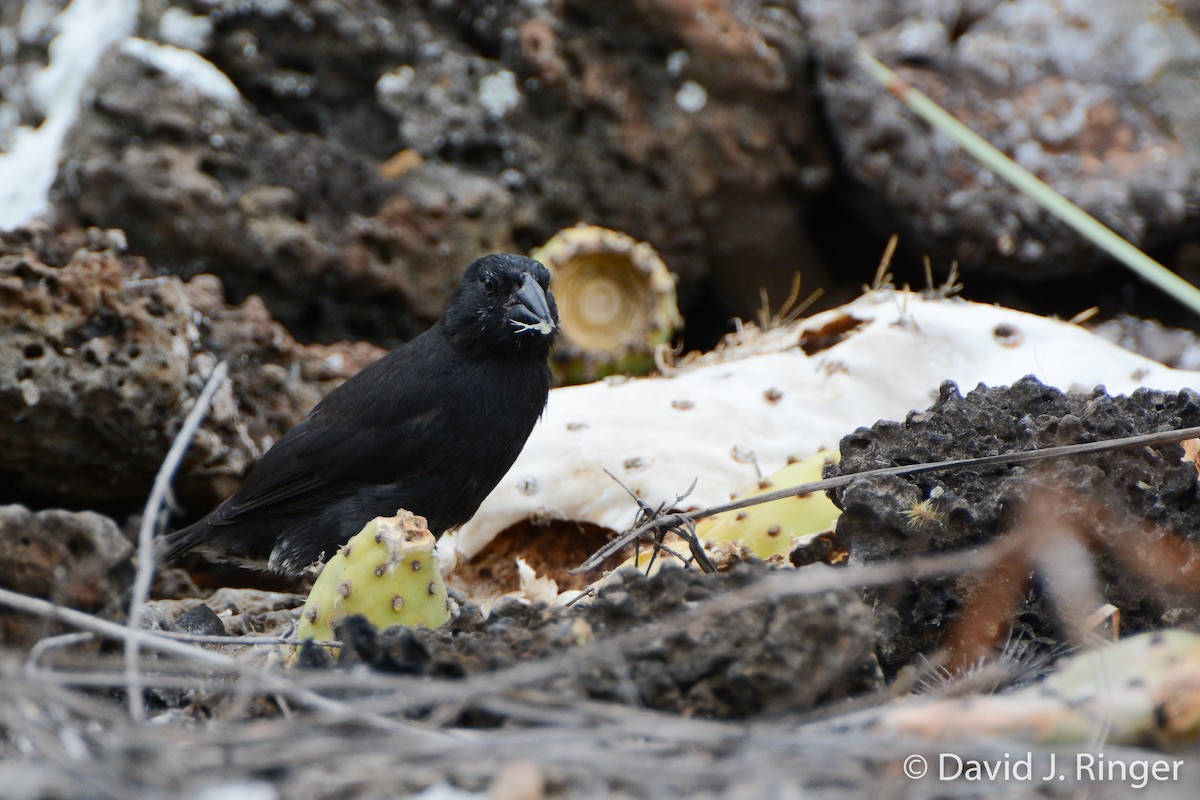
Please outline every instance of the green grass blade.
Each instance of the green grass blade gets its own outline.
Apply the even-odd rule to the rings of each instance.
[[[1194,311],[1200,314],[1200,290],[1146,255],[1119,235],[1088,214],[1050,186],[1027,171],[866,52],[859,50],[859,60],[864,69],[919,116],[958,145],[982,164],[1139,275]]]

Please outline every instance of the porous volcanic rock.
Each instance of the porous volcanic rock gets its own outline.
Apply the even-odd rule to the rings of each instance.
[[[87,508],[121,515],[140,508],[173,438],[218,360],[228,360],[231,380],[216,394],[207,421],[195,439],[176,485],[181,501],[202,511],[227,494],[271,442],[299,420],[324,394],[382,353],[370,345],[298,346],[254,298],[235,308],[225,304],[220,282],[208,275],[186,282],[174,276],[155,276],[144,259],[123,253],[124,237],[119,231],[89,231],[59,236],[29,229],[0,236],[0,445],[5,455],[0,470],[0,499],[44,507]]]
[[[953,469],[909,477],[861,478],[831,494],[843,511],[835,533],[854,563],[894,562],[906,557],[977,548],[1019,527],[1038,532],[1039,543],[1065,530],[1090,553],[1088,566],[1063,572],[1032,565],[1015,575],[969,573],[938,580],[913,581],[864,593],[880,625],[880,661],[892,672],[937,647],[967,608],[1015,592],[1020,596],[1010,614],[992,630],[979,634],[998,646],[1010,635],[1049,646],[1071,642],[1061,608],[1056,610],[1052,581],[1099,586],[1101,599],[1119,608],[1121,634],[1169,625],[1194,628],[1200,620],[1200,596],[1195,575],[1200,558],[1200,495],[1195,464],[1183,461],[1180,445],[1129,449],[1025,464]],[[942,386],[938,400],[926,411],[911,413],[904,422],[883,421],[842,438],[840,463],[827,469],[829,474],[849,474],[882,467],[1013,452],[1200,425],[1200,393],[1141,390],[1129,396],[1109,396],[1102,390],[1065,393],[1027,376],[1009,387],[980,387],[963,396],[952,382]]]
[[[806,247],[797,216],[831,174],[827,153],[813,126],[806,85],[808,51],[796,12],[755,0],[644,0],[634,3],[384,3],[377,0],[294,0],[252,4],[231,0],[170,0],[147,4],[139,35],[196,49],[236,92],[207,92],[152,63],[146,47],[116,49],[92,80],[93,91],[70,138],[53,196],[60,224],[120,227],[156,267],[187,276],[204,270],[221,276],[235,298],[259,293],[275,316],[301,339],[369,338],[386,345],[408,337],[438,317],[468,260],[491,250],[530,250],[564,227],[582,220],[623,230],[655,245],[692,294],[694,278],[731,269],[730,291],[745,294],[743,315],[754,313],[762,280],[783,296]]]
[[[1146,248],[1181,243],[1200,217],[1200,127],[1197,123],[1197,56],[1200,46],[1195,3],[1182,3],[1168,13],[1156,6],[1111,0],[1015,0],[1011,2],[927,3],[920,0],[812,1],[805,4],[820,68],[819,85],[846,169],[859,189],[855,197],[862,217],[885,235],[897,230],[913,253],[930,255],[935,266],[957,261],[964,270],[1034,279],[1090,272],[1101,260],[1093,245],[983,167],[918,118],[856,63],[858,47],[872,54],[1006,154],[1133,243]]]
[[[0,505],[0,587],[22,594],[51,601],[59,605],[105,616],[123,612],[122,603],[133,576],[132,546],[112,519],[92,512],[44,511],[35,513],[20,505]],[[5,608],[0,609],[0,645],[28,646],[45,636],[58,631],[58,626],[42,618]]]

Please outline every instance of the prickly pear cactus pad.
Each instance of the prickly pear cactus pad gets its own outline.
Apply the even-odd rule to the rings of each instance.
[[[1200,635],[1175,629],[1141,634],[1070,657],[1042,682],[1007,694],[938,700],[888,711],[880,718],[879,729],[891,734],[913,734],[929,738],[950,739],[995,736],[1042,743],[1087,743],[1099,731],[1105,731],[1108,743],[1175,745],[1200,738]]]
[[[840,512],[823,491],[812,494],[793,497],[712,516],[699,521],[696,526],[696,536],[705,541],[733,541],[746,545],[755,556],[765,559],[790,552],[796,539],[821,532],[832,526]],[[821,480],[824,464],[836,461],[837,452],[823,450],[808,458],[791,463],[762,481],[746,497],[754,496],[779,489]]]
[[[435,540],[423,518],[401,509],[395,517],[375,517],[325,564],[302,610],[297,638],[324,641],[333,639],[333,625],[339,618],[355,614],[363,615],[380,630],[392,625],[439,627],[451,617],[451,606],[434,550]]]
[[[703,518],[695,525],[695,533],[704,546],[711,561],[720,572],[752,557],[770,561],[778,565],[785,563],[784,557],[803,541],[832,528],[840,512],[824,492],[793,497]],[[838,454],[833,451],[822,450],[809,458],[795,461],[760,481],[753,490],[733,498],[751,497],[782,488],[820,480],[826,464],[837,462]],[[652,573],[672,561],[678,564],[678,558],[665,551],[656,553],[651,547],[639,549],[621,564]],[[665,542],[678,553],[686,553],[686,544],[672,536]]]

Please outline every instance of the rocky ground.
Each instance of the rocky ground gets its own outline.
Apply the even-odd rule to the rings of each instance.
[[[1101,583],[1103,599],[1121,609],[1120,626],[1125,633],[1174,625],[1194,628],[1199,610],[1188,555],[1172,568],[1159,559],[1170,553],[1192,553],[1200,536],[1194,505],[1200,501],[1194,464],[1182,460],[1182,448],[1176,445],[1158,449],[1133,449],[1080,459],[1059,459],[1039,464],[956,469],[915,478],[865,478],[833,493],[843,512],[837,524],[838,541],[864,563],[889,563],[924,553],[972,549],[1013,533],[1029,532],[1035,543],[1026,560],[996,571],[867,592],[879,629],[878,651],[884,670],[894,672],[941,645],[957,650],[953,658],[963,666],[984,658],[1011,637],[1024,640],[1035,649],[1056,649],[1072,643],[1083,623],[1066,590],[1056,594],[1056,585]],[[1065,394],[1027,377],[1010,387],[979,388],[963,396],[953,384],[944,385],[938,402],[901,422],[884,421],[843,438],[837,473],[854,473],[900,463],[924,463],[1108,439],[1165,429],[1191,427],[1200,422],[1200,394],[1145,391],[1114,398],[1102,392]],[[1074,574],[1066,551],[1086,547],[1091,574]]]
[[[1102,221],[1195,280],[1199,141],[1194,107],[1200,5],[1081,1],[980,3],[676,0],[461,3],[364,0],[115,0],[94,7],[129,28],[77,86],[47,65],[69,63],[70,42],[55,44],[67,0],[0,4],[0,148],[16,152],[32,128],[49,137],[74,90],[41,213],[20,217],[38,188],[0,159],[0,276],[0,589],[123,623],[134,573],[133,540],[155,472],[218,361],[231,371],[174,482],[175,519],[194,517],[228,494],[258,457],[331,388],[438,318],[467,261],[488,251],[527,251],[580,220],[650,241],[677,276],[687,347],[710,347],[734,316],[754,318],[764,286],[777,307],[797,271],[832,304],[869,283],[887,235],[901,232],[896,275],[919,284],[925,255],[939,277],[956,261],[971,296],[1070,317],[1091,305],[1196,326],[1188,317],[928,130],[854,66],[862,46]],[[933,665],[962,667],[1014,639],[1043,666],[1082,642],[1085,618],[1105,602],[1120,609],[1120,632],[1196,627],[1195,470],[1172,445],[1041,467],[1003,467],[854,483],[833,495],[844,511],[830,546],[866,573],[813,564],[797,572],[815,588],[774,595],[776,571],[757,561],[717,575],[669,569],[651,577],[627,573],[569,609],[504,601],[485,617],[466,597],[448,629],[412,632],[348,625],[340,656],[309,648],[281,679],[282,650],[224,646],[237,662],[155,657],[143,675],[155,729],[132,724],[124,713],[128,682],[109,642],[47,639],[79,625],[5,607],[0,613],[0,776],[18,797],[374,797],[425,791],[430,797],[653,796],[839,796],[896,786],[898,762],[917,745],[881,735],[854,715],[903,693]],[[1028,381],[988,391],[947,386],[930,409],[846,434],[841,471],[1055,445],[1200,423],[1195,393],[1068,393]],[[303,587],[196,569],[163,571],[147,623],[179,634],[287,635]],[[1053,527],[1024,557],[909,581],[902,566],[913,556],[986,554],[992,541]],[[1108,335],[1182,365],[1194,364],[1194,334],[1124,317],[1108,323]],[[1065,796],[1079,784],[1015,786],[1033,796]],[[904,782],[902,795],[934,796],[935,783]],[[1129,787],[1110,783],[1090,788],[1114,798]],[[191,746],[195,760],[177,765],[178,746]]]

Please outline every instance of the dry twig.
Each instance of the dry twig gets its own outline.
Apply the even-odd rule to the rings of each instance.
[[[172,479],[195,434],[207,413],[213,397],[225,379],[228,365],[223,361],[217,364],[177,434],[158,472],[144,509],[138,536],[137,569],[133,585],[128,622],[129,627],[136,630],[140,627],[144,606],[148,597],[156,565],[154,536],[163,504],[169,492]],[[125,652],[129,713],[134,720],[140,722],[145,720],[142,689],[140,685],[139,642],[135,636],[125,639]]]
[[[351,710],[346,704],[298,685],[292,680],[268,669],[256,668],[228,656],[165,637],[153,632],[128,627],[76,610],[60,606],[49,601],[0,588],[0,604],[23,612],[58,621],[103,636],[123,641],[135,638],[140,646],[152,648],[250,681],[262,690],[280,694],[309,707],[336,715],[342,719],[351,717],[363,720],[381,729],[390,731],[405,730],[417,736],[432,736],[441,740],[437,734],[387,719],[368,710]]]

